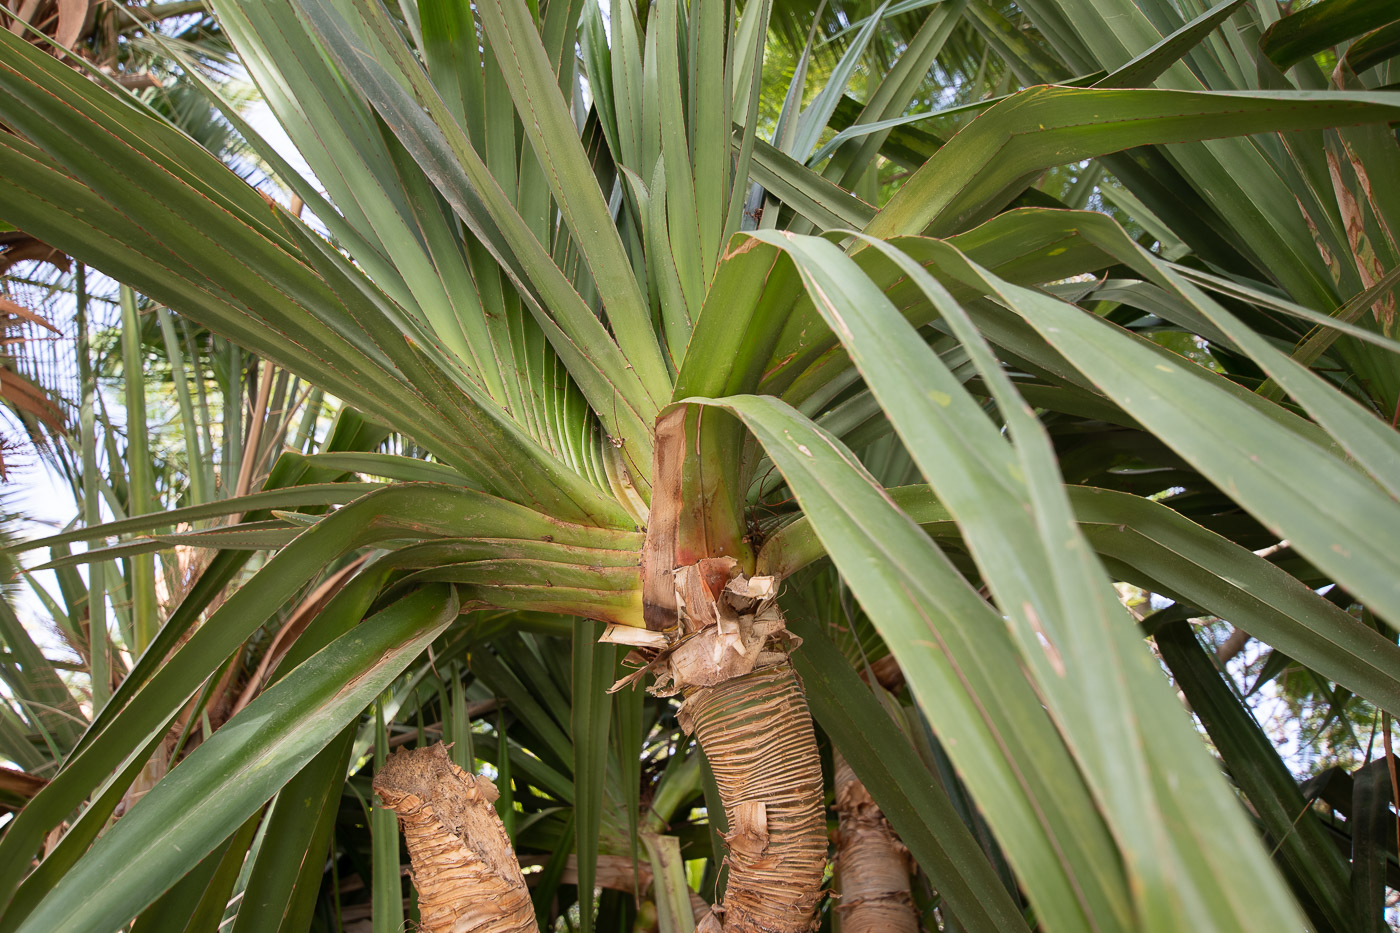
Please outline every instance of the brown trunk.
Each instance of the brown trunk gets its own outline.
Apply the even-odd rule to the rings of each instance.
[[[446,746],[440,744],[411,751],[402,749],[390,757],[372,782],[374,790],[399,819],[412,861],[412,879],[418,891],[421,929],[425,933],[534,933],[536,925],[532,902],[510,841],[492,804],[499,795],[490,780],[469,774],[450,761]]]
[[[835,761],[836,807],[839,817],[836,868],[840,891],[839,907],[843,933],[918,933],[919,926],[910,891],[910,869],[908,853],[861,782],[856,777],[846,761],[837,753]]]
[[[682,719],[693,730],[712,768],[730,826],[727,836],[729,874],[719,914],[725,933],[802,933],[816,928],[827,853],[820,762],[805,696],[788,661],[750,673],[717,685],[687,690]]]
[[[775,601],[779,582],[775,577],[745,575],[754,558],[743,518],[743,483],[714,456],[729,446],[716,421],[702,427],[699,407],[676,406],[656,419],[651,497],[642,562],[644,632],[612,631],[603,638],[633,645],[648,663],[613,689],[653,672],[657,677],[651,693],[684,696],[678,721],[697,738],[712,768],[728,821],[728,880],[722,900],[697,926],[697,933],[805,933],[817,927],[827,849],[820,763],[805,695],[788,659],[800,641],[789,633]]]
[[[746,578],[732,557],[706,558],[673,573],[677,626],[664,634],[665,647],[650,654],[650,663],[617,685],[614,690],[649,671],[658,675],[651,692],[685,697],[678,715],[682,727],[695,735],[711,766],[728,819],[728,879],[722,902],[697,928],[700,933],[803,933],[817,928],[827,850],[820,762],[806,699],[787,656],[798,640],[789,634],[774,600],[778,582],[770,577]]]

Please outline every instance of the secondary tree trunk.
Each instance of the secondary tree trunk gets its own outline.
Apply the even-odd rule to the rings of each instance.
[[[856,777],[846,760],[838,753],[835,759],[836,806],[839,818],[836,866],[840,892],[839,906],[843,933],[918,933],[919,926],[910,891],[910,867],[908,853],[864,786]]]
[[[536,925],[532,902],[510,840],[492,805],[499,795],[490,780],[468,774],[450,760],[446,746],[441,743],[411,751],[402,749],[390,757],[372,782],[374,790],[399,819],[411,858],[412,878],[419,895],[422,933],[534,933]]]

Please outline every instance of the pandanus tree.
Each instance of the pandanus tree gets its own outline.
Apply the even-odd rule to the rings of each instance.
[[[1393,316],[1397,94],[1380,90],[1392,47],[1383,3],[1350,20],[1276,15],[1227,2],[1188,20],[1170,3],[1029,3],[1011,13],[970,0],[919,7],[921,19],[858,103],[843,92],[888,8],[857,24],[827,86],[803,108],[805,54],[773,134],[760,138],[758,112],[769,2],[487,1],[213,0],[221,27],[325,192],[262,146],[308,218],[269,203],[181,133],[91,76],[0,32],[0,217],[336,396],[365,415],[343,433],[395,431],[433,458],[285,455],[253,496],[50,537],[53,546],[237,512],[242,523],[182,540],[223,549],[0,843],[0,930],[109,930],[130,920],[204,859],[239,859],[271,798],[261,832],[325,840],[303,802],[337,796],[362,710],[462,616],[491,608],[576,615],[573,722],[606,722],[616,645],[630,646],[649,689],[682,697],[679,719],[703,748],[727,816],[727,889],[705,924],[728,931],[804,931],[816,925],[826,853],[822,771],[808,706],[967,930],[1357,929],[1348,865],[1276,775],[1237,777],[1279,860],[1224,781],[1111,584],[1123,579],[1232,622],[1380,709],[1400,714],[1400,608]],[[783,583],[828,556],[889,652],[1015,878],[1014,895],[820,624],[781,609]],[[240,646],[333,566],[338,569],[258,696],[101,832],[149,752]],[[905,113],[949,39],[969,26],[1027,89],[949,113],[933,132]],[[1146,236],[1034,188],[1044,171],[1098,157],[1122,185],[1106,185]],[[602,754],[575,743],[575,839],[599,835]],[[255,548],[277,552],[209,616],[200,614]],[[1331,90],[1312,56],[1358,33],[1375,25],[1339,62]],[[914,483],[888,488],[874,478],[880,456],[903,460]],[[886,199],[879,170],[888,164],[908,171]],[[595,868],[580,856],[579,886],[591,890]],[[124,554],[183,539],[118,543]],[[1172,670],[1195,658],[1178,640]],[[390,483],[350,482],[356,468]]]

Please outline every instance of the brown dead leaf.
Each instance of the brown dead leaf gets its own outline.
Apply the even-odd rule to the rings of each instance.
[[[57,0],[57,8],[58,22],[54,37],[57,44],[69,49],[73,48],[74,44],[90,27],[95,16],[96,0]]]
[[[56,334],[61,334],[60,329],[41,316],[8,299],[0,297],[0,314],[18,318],[22,320],[31,322],[43,327]]]

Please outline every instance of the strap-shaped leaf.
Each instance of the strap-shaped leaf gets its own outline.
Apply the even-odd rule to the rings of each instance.
[[[483,309],[449,217],[431,195],[430,182],[419,173],[404,171],[398,146],[378,133],[372,108],[344,89],[330,62],[298,20],[290,4],[259,2],[214,4],[222,24],[279,121],[337,205],[324,220],[339,238],[348,226],[351,238],[344,241],[382,286],[429,327],[456,357],[453,364],[466,366],[498,401],[503,397],[502,376],[490,346]]]
[[[1136,914],[1146,928],[1163,930],[1210,922],[1244,930],[1259,922],[1243,901],[1231,903],[1234,884],[1275,888],[1278,912],[1268,924],[1288,923],[1296,912],[1239,810],[1213,785],[1215,771],[1165,683],[1155,674],[1156,664],[1134,635],[1104,573],[1072,519],[1048,436],[1013,388],[965,313],[923,267],[888,244],[871,242],[934,302],[993,392],[1014,444],[1010,443],[926,344],[914,338],[896,309],[847,257],[826,240],[792,238],[787,248],[830,326],[840,337],[918,465],[958,521],[981,573],[1005,616],[1035,681],[1118,839],[1132,883]],[[1181,808],[1211,806],[1217,832],[1212,839],[1174,830],[1165,815]],[[1213,887],[1192,876],[1204,862],[1218,875],[1233,870],[1238,878]],[[1180,784],[1175,787],[1161,780],[1170,762]]]
[[[329,847],[345,781],[353,729],[347,728],[280,789],[267,815],[266,837],[274,841],[259,848],[244,889],[232,933],[298,933],[308,927],[324,873],[324,857]]]
[[[695,404],[718,405],[735,413],[756,436],[789,485],[839,569],[904,670],[913,693],[936,730],[1006,852],[1042,922],[1067,930],[1132,929],[1130,897],[1117,851],[1040,700],[1025,677],[1024,668],[1003,620],[969,585],[923,532],[895,507],[847,449],[793,409],[772,397],[738,396],[716,401],[688,400]]]
[[[1285,16],[1269,27],[1259,39],[1259,49],[1280,69],[1286,69],[1307,57],[1341,43],[1348,39],[1392,23],[1398,18],[1396,8],[1385,0],[1325,0]]]
[[[753,151],[750,172],[755,181],[776,198],[791,207],[821,230],[865,227],[871,222],[876,213],[872,207],[768,143],[757,139],[751,141]],[[735,127],[733,143],[737,150],[747,142],[743,128]]]
[[[575,626],[572,656],[573,663],[571,717],[572,760],[575,791],[574,805],[576,832],[575,839],[579,888],[583,891],[591,890],[596,878],[599,837],[606,800],[612,701],[607,690],[615,676],[617,650],[615,646],[596,642],[601,629],[591,622]],[[589,933],[594,929],[592,909],[582,911],[580,930]]]
[[[1376,482],[1393,483],[1383,451],[1397,443],[1380,423],[1365,423],[1354,404],[1283,356],[1258,349],[1259,340],[1228,320],[1222,308],[1197,297],[1192,302],[1228,334],[1249,343],[1277,373],[1288,371],[1295,387],[1327,421],[1330,437],[1278,406],[1272,406],[1197,365],[1044,294],[995,282],[994,277],[974,272],[1109,397],[1277,533],[1383,617],[1400,620],[1400,591],[1389,568],[1400,539],[1392,536],[1398,505]],[[1326,502],[1298,498],[1286,491],[1307,488],[1317,476],[1329,477]],[[1337,447],[1364,452],[1366,466],[1377,470],[1375,482],[1338,455]],[[1192,301],[1189,289],[1178,292]]]
[[[366,35],[359,35],[326,0],[301,0],[299,7],[342,66],[344,75],[368,98],[447,201],[520,289],[520,294],[612,436],[621,440],[640,478],[650,474],[649,452],[641,440],[669,384],[662,367],[661,381],[630,359],[635,347],[625,355],[512,204],[488,166],[477,153],[383,13],[376,5],[357,4]],[[633,335],[628,339],[650,341],[651,352],[660,353],[648,320],[644,337]],[[589,168],[588,184],[596,186]]]
[[[883,128],[871,125],[899,118],[918,95],[918,90],[953,31],[963,20],[967,5],[966,0],[942,0],[936,3],[893,67],[870,93],[849,126],[838,127],[839,132],[806,161],[815,166],[829,153],[837,153],[822,174],[848,188],[854,186],[860,175],[867,170],[890,136]],[[844,141],[859,138],[860,143],[841,149]],[[828,115],[828,120],[846,100],[838,100]],[[886,12],[892,14],[900,4]]]
[[[568,226],[586,256],[620,344],[645,384],[653,388],[668,381],[660,350],[650,326],[650,312],[636,282],[602,194],[594,182],[593,173],[570,114],[525,4],[519,0],[488,0],[478,7],[486,37],[496,52],[525,129]]]
[[[1047,167],[1142,145],[1283,130],[1309,129],[1363,122],[1382,122],[1400,118],[1400,106],[1389,95],[1364,92],[1194,92],[1147,89],[1115,90],[1036,86],[1021,92],[989,110],[943,146],[929,162],[912,175],[864,231],[881,238],[927,230],[936,235],[954,233],[990,216],[1021,188],[1027,175]]]
[[[343,508],[307,530],[265,565],[255,580],[236,591],[170,660],[137,689],[125,707],[85,737],[81,749],[10,825],[0,847],[0,875],[10,886],[3,889],[6,902],[43,835],[86,796],[95,781],[121,761],[128,736],[138,729],[142,735],[162,724],[228,656],[328,562],[351,549],[393,539],[459,536],[465,528],[491,537],[550,537],[562,545],[590,545],[608,542],[609,533],[562,523],[517,505],[472,491],[437,485],[404,484],[387,487]]]
[[[1007,931],[1028,929],[1021,914],[941,785],[921,762],[902,733],[821,628],[806,619],[789,614],[788,627],[804,639],[802,649],[792,656],[817,722],[830,735],[928,877],[968,931]]]
[[[23,932],[63,929],[79,933],[107,933],[115,917],[132,917],[223,840],[317,754],[458,615],[458,604],[451,588],[429,587],[395,604],[324,649],[254,702],[206,741],[140,800],[50,892],[18,929]]]
[[[1200,645],[1191,625],[1181,618],[1155,627],[1154,639],[1179,688],[1210,736],[1235,781],[1247,797],[1276,846],[1284,868],[1296,885],[1308,891],[1316,906],[1309,912],[1333,931],[1348,930],[1348,873],[1346,860],[1333,843],[1321,819],[1299,791],[1298,785],[1267,735]],[[1163,613],[1186,614],[1180,607],[1173,607]],[[1148,627],[1159,620],[1150,616],[1145,622]]]
[[[1084,535],[1100,557],[1134,582],[1227,619],[1291,657],[1385,709],[1400,709],[1400,649],[1269,561],[1199,525],[1165,504],[1124,492],[1071,485],[1065,490]],[[784,527],[767,540],[759,558],[759,571],[786,576],[826,553],[806,515]],[[960,544],[961,533],[948,510],[926,486],[904,486],[885,490],[892,501],[937,540]]]
[[[11,126],[32,130],[33,138],[65,156],[71,170],[96,188],[65,175],[40,151],[7,134],[0,152],[4,173],[6,215],[27,229],[103,268],[147,294],[253,348],[403,429],[474,475],[496,473],[508,489],[499,457],[483,457],[464,437],[490,435],[489,445],[510,450],[509,467],[529,473],[551,460],[468,381],[452,381],[432,347],[433,337],[386,311],[389,306],[352,266],[291,219],[269,208],[237,178],[185,137],[167,140],[158,122],[129,108],[112,115],[102,90],[21,42],[0,73],[0,109]],[[258,215],[250,207],[224,208],[237,191],[210,198],[206,181],[183,183],[189,163],[221,184],[239,186],[262,207]],[[564,470],[549,481],[524,484],[549,498],[564,485],[606,512],[611,509]],[[57,97],[51,114],[44,102]],[[16,42],[8,33],[0,43]]]
[[[1094,87],[1126,88],[1150,84],[1169,67],[1184,56],[1239,8],[1245,0],[1222,0],[1156,44],[1095,83]]]
[[[147,514],[26,541],[16,546],[15,550],[28,550],[141,532],[148,532],[174,525],[233,514],[240,514],[258,509],[289,508],[345,504],[377,488],[382,484],[362,483],[329,483],[278,489],[177,509]]]

